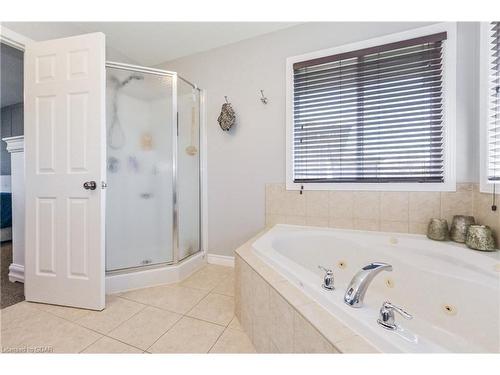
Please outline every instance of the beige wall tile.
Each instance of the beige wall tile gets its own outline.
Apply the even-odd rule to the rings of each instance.
[[[297,225],[306,225],[306,217],[304,216],[300,216],[295,215],[291,216],[286,216],[286,220],[285,222],[286,224]]]
[[[491,227],[494,233],[495,237],[497,241],[497,248],[500,238],[500,195],[496,195],[496,203],[498,207],[496,211],[492,211],[491,208],[493,199],[492,194],[480,193],[476,187],[473,193],[473,215],[475,218],[477,223]]]
[[[449,225],[451,226],[453,215],[472,215],[473,207],[473,194],[472,190],[464,190],[462,185],[458,185],[462,188],[456,192],[441,192],[441,217],[447,220]]]
[[[293,322],[294,310],[283,297],[278,294],[275,290],[271,288],[270,297],[271,332],[271,340],[277,351],[281,353],[293,353]]]
[[[328,227],[329,223],[329,218],[327,217],[306,217],[306,225],[310,226],[327,227]]]
[[[379,231],[380,229],[380,221],[377,219],[356,219],[355,217],[354,222],[354,229],[360,230],[375,231]]]
[[[354,219],[379,219],[380,215],[380,192],[364,191],[355,191],[353,197],[354,201],[353,208],[353,215]]]
[[[253,273],[255,273],[248,265],[245,261],[241,261],[241,287],[240,310],[240,315],[239,320],[244,330],[248,335],[253,342],[253,306],[255,302],[253,296],[254,296],[253,289]]]
[[[294,337],[293,344],[295,353],[335,353],[336,351],[332,345],[308,322],[298,313],[294,311],[294,320],[293,324],[294,332]]]
[[[459,192],[473,192],[474,190],[474,183],[466,182],[464,183],[457,183],[456,186],[456,191]]]
[[[314,323],[314,324],[329,342],[334,344],[339,341],[344,340],[354,335],[353,331],[334,317],[332,314],[320,305],[316,303],[309,303],[298,307],[298,310],[303,317],[307,320]]]
[[[282,214],[289,216],[306,216],[306,201],[305,194],[300,194],[299,191],[285,191],[284,196],[284,203],[282,207],[282,211],[277,213]]]
[[[328,226],[333,228],[348,229],[354,229],[354,219],[350,218],[330,218],[329,221]]]
[[[271,227],[275,225],[276,224],[285,224],[287,220],[287,218],[285,215],[281,215],[269,214],[270,215],[266,215],[266,227]]]
[[[234,287],[235,295],[235,319],[241,320],[241,264],[242,260],[238,254],[235,254],[235,283]]]
[[[283,213],[283,208],[285,201],[285,189],[284,184],[266,184],[266,191],[265,195],[266,201],[266,214],[279,214]]]
[[[410,222],[409,225],[409,233],[416,234],[426,234],[427,232],[428,223],[412,222]]]
[[[409,192],[381,192],[381,198],[380,219],[383,221],[394,221],[407,222],[409,219]]]
[[[306,216],[311,217],[319,217],[328,218],[329,214],[329,204],[328,206],[329,192],[327,191],[306,191],[304,194],[306,198]]]
[[[330,218],[343,219],[353,218],[354,196],[353,192],[347,191],[329,191],[329,214]]]
[[[384,232],[403,233],[408,233],[409,231],[409,225],[408,221],[388,221],[382,220],[380,223],[380,230]]]
[[[427,224],[431,218],[436,218],[440,217],[441,206],[440,193],[438,192],[409,192],[409,223],[423,223]]]
[[[252,341],[256,349],[260,353],[268,353],[270,350],[270,341],[271,321],[270,306],[269,302],[270,298],[270,287],[264,279],[254,271],[252,275],[253,301],[252,310],[252,321],[253,325],[252,330]]]

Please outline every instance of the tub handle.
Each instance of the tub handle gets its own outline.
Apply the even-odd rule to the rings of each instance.
[[[325,290],[331,291],[335,289],[334,286],[334,279],[333,270],[324,267],[318,264],[318,268],[325,272],[325,273],[322,286]]]
[[[379,315],[378,324],[387,329],[392,330],[398,329],[395,320],[394,310],[397,312],[406,319],[412,319],[413,316],[400,307],[394,305],[390,302],[387,301],[382,304]]]

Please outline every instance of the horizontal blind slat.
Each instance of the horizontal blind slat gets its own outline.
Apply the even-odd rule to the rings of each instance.
[[[368,49],[366,56],[358,51],[331,58],[322,58],[294,65],[293,102],[294,106],[293,147],[294,181],[307,182],[390,182],[442,182],[444,178],[442,75],[442,41],[447,37],[444,33],[438,41],[436,35],[430,36],[427,43],[414,44],[416,41],[396,43],[392,50],[387,45]]]

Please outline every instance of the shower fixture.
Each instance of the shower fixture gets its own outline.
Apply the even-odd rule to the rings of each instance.
[[[123,130],[119,119],[118,112],[118,93],[120,89],[121,89],[133,80],[142,80],[145,78],[143,76],[136,74],[132,74],[124,80],[120,81],[117,77],[111,75],[110,79],[116,86],[113,97],[113,107],[111,124],[108,130],[107,139],[108,137],[108,145],[113,149],[120,149],[124,146],[125,142],[125,134]]]

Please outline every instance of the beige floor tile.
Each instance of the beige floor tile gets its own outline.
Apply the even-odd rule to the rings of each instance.
[[[29,321],[37,318],[39,310],[36,309],[33,304],[26,302],[21,302],[10,306],[4,309],[0,310],[0,314],[1,330],[3,331],[9,329],[19,329]]]
[[[186,314],[189,316],[225,326],[229,324],[234,315],[234,298],[232,297],[214,293],[210,293],[191,310]]]
[[[129,345],[125,344],[121,342],[108,337],[103,337],[96,342],[85,349],[82,353],[125,353],[129,354],[134,353],[143,353],[143,351]]]
[[[234,296],[235,294],[235,282],[234,273],[233,273],[223,279],[223,281],[218,284],[213,291],[213,292],[229,296]]]
[[[148,350],[148,352],[155,353],[206,353],[209,351],[225,328],[218,325],[187,317],[184,317],[177,323],[154,344]]]
[[[38,303],[31,304],[36,308],[41,310],[52,314],[67,320],[75,321],[81,318],[91,312],[91,310],[82,309],[63,306],[54,305]]]
[[[122,297],[131,300],[164,309],[181,314],[184,314],[190,310],[204,297],[209,293],[205,291],[184,287],[177,285],[164,285],[160,286],[136,290],[124,293]]]
[[[224,332],[210,351],[210,353],[256,353],[255,349],[248,337],[243,331],[238,330],[226,329]]]
[[[227,328],[230,329],[237,330],[239,330],[243,331],[243,326],[242,328],[241,324],[236,316],[231,320],[231,321]]]
[[[179,284],[179,285],[184,287],[197,289],[207,291],[211,291],[233,273],[232,267],[227,267],[216,265],[211,265],[209,264],[204,267]]]
[[[150,306],[149,306],[110,332],[108,335],[130,345],[145,350],[150,346],[179,320],[182,316],[178,314]]]
[[[11,328],[7,328],[2,331],[2,348],[4,351],[15,350],[23,350],[41,352],[70,353],[77,353],[96,341],[102,336],[95,332],[35,308],[31,308],[31,313],[23,307],[16,309],[23,313]]]
[[[92,311],[76,321],[76,323],[99,332],[106,334],[119,325],[129,319],[144,308],[145,306],[139,303],[115,296],[107,296],[106,307],[103,311]]]

